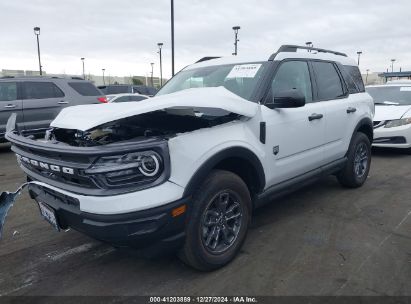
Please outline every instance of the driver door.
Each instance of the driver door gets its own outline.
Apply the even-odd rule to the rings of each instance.
[[[304,107],[290,108],[280,108],[270,109],[262,105],[262,121],[266,121],[266,153],[270,169],[267,178],[267,186],[271,186],[293,178],[309,172],[318,168],[324,163],[323,146],[325,142],[325,121],[324,116],[326,112],[321,102],[313,102],[313,87],[311,82],[312,78],[309,66],[307,62],[303,60],[293,60],[289,61],[283,61],[278,68],[272,80],[270,90],[266,102],[271,102],[275,96],[281,96],[282,92],[286,92],[292,90],[299,90],[305,97],[306,103]]]

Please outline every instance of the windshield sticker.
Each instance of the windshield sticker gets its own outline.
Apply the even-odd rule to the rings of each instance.
[[[243,65],[235,65],[228,75],[227,74],[226,79],[233,78],[254,78],[261,66],[261,64],[245,64]]]
[[[411,87],[402,87],[401,86],[400,91],[405,91],[410,92],[411,91]]]

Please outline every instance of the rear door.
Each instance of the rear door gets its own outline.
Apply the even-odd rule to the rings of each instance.
[[[315,75],[318,95],[317,100],[324,104],[326,110],[325,123],[326,124],[325,133],[324,158],[327,163],[340,159],[346,154],[349,142],[357,121],[356,115],[358,115],[356,106],[357,100],[355,95],[350,94],[343,76],[338,64],[331,62],[325,62],[313,61],[312,64]]]
[[[12,113],[17,113],[17,126],[21,128],[23,123],[22,102],[18,88],[19,84],[14,81],[1,81],[0,84],[0,142],[4,135],[8,118],[9,118]]]
[[[23,103],[24,125],[25,130],[38,131],[40,132],[49,127],[50,123],[57,115],[60,112],[61,108],[67,105],[66,97],[62,90],[54,83],[50,81],[26,81],[22,83],[23,85]]]

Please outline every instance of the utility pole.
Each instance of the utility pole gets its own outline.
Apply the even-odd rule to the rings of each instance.
[[[357,63],[359,67],[360,64],[360,57],[362,53],[362,51],[358,51],[357,53],[358,57],[358,62]]]
[[[40,31],[40,27],[34,27],[34,32],[36,36],[37,40],[38,59],[39,65],[39,71],[41,77],[42,75],[42,68],[40,56],[40,52],[39,39]]]
[[[366,72],[366,82],[365,80],[367,86],[368,83],[368,79],[369,71],[371,70],[367,69]]]
[[[172,65],[172,75],[173,77],[175,73],[174,66],[174,0],[171,0],[171,47],[172,59],[171,57]]]
[[[154,63],[150,63],[151,65],[151,86],[154,87],[153,78],[153,73]]]
[[[162,49],[163,43],[159,42],[161,43],[157,43],[158,47],[159,47],[159,51],[158,51],[160,59],[160,63],[159,61],[160,65],[160,87],[162,87]]]
[[[234,53],[232,53],[232,55],[237,56],[237,51],[239,39],[238,38],[238,32],[240,28],[240,26],[235,26],[232,28],[234,31],[234,39],[235,37],[234,44]]]
[[[84,63],[85,65],[84,61],[85,59],[83,56],[81,59],[82,62],[83,76],[84,81],[86,79],[85,74],[85,67]]]

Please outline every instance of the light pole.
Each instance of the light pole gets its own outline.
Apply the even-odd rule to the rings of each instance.
[[[160,59],[160,63],[159,61],[160,65],[160,87],[162,87],[162,49],[163,43],[159,42],[161,43],[157,43],[158,47],[159,47],[159,51],[158,51]]]
[[[362,51],[358,51],[357,53],[358,57],[358,61],[357,64],[359,67],[360,63],[360,57],[362,53]]]
[[[366,81],[365,81],[367,86],[368,83],[368,79],[369,71],[371,70],[367,69],[366,70]]]
[[[39,71],[41,77],[42,75],[42,68],[40,56],[40,52],[39,39],[40,31],[40,27],[34,27],[34,32],[36,36],[37,40],[38,59],[39,63]]]
[[[105,68],[102,69],[103,81],[103,85],[105,85],[105,75],[104,77],[105,72]]]
[[[391,69],[392,73],[394,70],[393,66],[394,68],[394,62],[397,60],[395,59],[391,59]]]
[[[232,55],[237,56],[237,49],[239,40],[238,37],[238,32],[240,28],[240,26],[235,26],[232,28],[234,31],[235,36],[234,45],[234,53],[232,53]]]
[[[172,76],[174,76],[174,40],[174,0],[171,0],[171,49],[172,57],[171,59],[172,63]]]
[[[313,43],[311,42],[306,42],[305,44],[308,48],[313,48]],[[308,49],[308,52],[312,52],[310,51],[312,50]]]
[[[84,81],[86,79],[85,74],[85,63],[84,62],[85,58],[83,56],[81,59],[82,62],[83,76]]]
[[[151,86],[154,87],[153,78],[153,73],[154,63],[150,63],[151,65]]]

